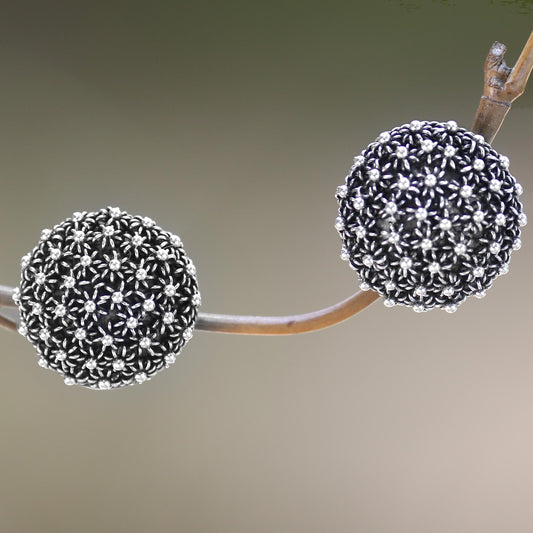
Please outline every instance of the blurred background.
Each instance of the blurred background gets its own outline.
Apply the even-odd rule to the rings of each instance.
[[[508,45],[507,62],[513,65],[532,28],[533,1],[279,1],[113,1],[99,2],[5,2],[0,17],[1,98],[0,157],[2,252],[0,259],[0,284],[17,285],[20,257],[34,246],[42,228],[51,226],[77,211],[117,205],[131,213],[151,216],[159,225],[180,235],[197,266],[205,313],[290,314],[314,310],[345,298],[358,288],[354,274],[339,257],[341,243],[334,228],[337,207],[334,194],[356,155],[382,131],[414,119],[451,120],[469,128],[482,92],[483,63],[493,40]],[[521,251],[513,255],[510,274],[499,279],[485,300],[468,301],[453,316],[437,310],[420,316],[405,308],[386,309],[380,302],[346,323],[320,332],[287,338],[238,337],[197,332],[174,366],[143,385],[106,393],[64,386],[60,376],[39,367],[33,347],[19,335],[0,330],[2,369],[0,380],[0,532],[279,532],[530,532],[533,528],[533,354],[531,349],[533,236],[526,226]],[[512,108],[493,146],[511,159],[511,171],[525,187],[526,213],[533,198],[533,90],[531,86]]]

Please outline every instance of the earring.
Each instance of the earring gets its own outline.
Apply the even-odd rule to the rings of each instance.
[[[497,276],[507,273],[511,252],[520,248],[520,228],[528,222],[518,199],[522,189],[508,170],[509,160],[492,149],[481,135],[476,135],[461,128],[453,121],[444,123],[415,121],[381,134],[354,162],[345,184],[338,187],[339,216],[335,225],[343,241],[342,256],[358,274],[362,291],[371,289],[385,297],[385,305],[389,307],[399,304],[408,305],[419,313],[439,306],[452,313],[470,294],[482,298]]]

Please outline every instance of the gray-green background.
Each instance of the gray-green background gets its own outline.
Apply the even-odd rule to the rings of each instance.
[[[198,269],[204,311],[255,314],[288,314],[311,311],[344,298],[357,288],[354,273],[339,259],[340,241],[333,226],[336,213],[335,193],[354,157],[381,131],[414,119],[454,120],[469,128],[482,90],[482,64],[493,40],[508,44],[508,63],[513,63],[533,27],[532,3],[504,1],[229,1],[159,2],[5,2],[0,12],[0,221],[2,241],[0,284],[17,284],[20,257],[34,246],[42,227],[50,227],[75,211],[117,205],[134,214],[145,214],[181,236]],[[485,300],[467,301],[454,316],[437,311],[422,315],[376,303],[359,316],[326,331],[288,338],[249,338],[197,332],[174,366],[142,386],[106,393],[64,386],[60,377],[39,367],[32,346],[16,334],[0,330],[2,370],[0,374],[0,530],[7,533],[116,532],[285,533],[292,532],[460,533],[532,530],[533,466],[532,231],[525,227],[523,249],[513,256],[510,274],[499,279]],[[533,90],[533,86],[514,106],[493,146],[511,158],[511,170],[524,186],[526,210],[533,197]]]

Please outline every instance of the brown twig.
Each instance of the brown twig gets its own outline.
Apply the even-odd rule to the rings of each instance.
[[[0,326],[13,331],[16,331],[18,323],[0,314]]]
[[[364,292],[360,291],[348,298],[332,306],[318,311],[300,315],[267,317],[257,316],[236,316],[201,313],[196,324],[196,329],[226,333],[265,335],[285,335],[303,333],[322,329],[341,322],[361,311],[379,298],[379,294],[371,290]]]
[[[504,60],[506,46],[498,42],[493,43],[485,62],[484,89],[473,124],[472,131],[481,134],[488,143],[492,142],[511,106],[512,102],[524,92],[528,79],[533,68],[533,31],[513,68],[508,67]]]
[[[0,285],[0,307],[16,307],[16,305],[12,298],[13,294],[13,289],[10,287],[8,287]]]

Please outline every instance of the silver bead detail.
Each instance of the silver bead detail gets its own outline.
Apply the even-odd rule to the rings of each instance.
[[[126,321],[126,325],[129,329],[133,329],[137,327],[138,325],[138,321],[136,318],[132,317],[131,317]]]
[[[409,270],[412,266],[412,260],[408,257],[404,257],[400,260],[399,265],[402,270]]]
[[[176,360],[176,355],[172,353],[165,356],[165,363],[168,365],[174,364]]]
[[[361,197],[355,197],[352,202],[353,207],[357,210],[361,210],[364,208],[365,204],[364,199]]]
[[[467,185],[463,185],[460,190],[460,194],[462,198],[466,199],[471,197],[473,192],[473,188],[471,186]]]
[[[449,297],[453,296],[453,295],[455,291],[454,291],[453,287],[447,286],[449,287],[445,287],[442,291],[442,294],[447,297]]]
[[[85,339],[87,335],[86,330],[82,328],[78,328],[75,332],[74,336],[75,334],[76,339],[80,340],[84,340]]]
[[[113,370],[118,371],[120,371],[124,369],[125,368],[125,364],[124,360],[120,359],[115,359],[112,364]]]
[[[489,185],[490,190],[494,192],[498,192],[501,190],[502,184],[501,180],[499,180],[495,178],[492,178]]]
[[[393,215],[397,212],[398,208],[396,203],[391,201],[387,203],[385,207],[385,213],[388,215]]]
[[[103,346],[107,347],[112,345],[114,341],[113,337],[110,335],[105,335],[101,340]]]
[[[385,289],[388,291],[393,291],[396,289],[396,285],[392,280],[391,282],[390,280],[385,283]]]
[[[59,304],[55,307],[54,312],[54,314],[59,317],[63,317],[66,313],[66,308],[64,305],[60,304]]]
[[[431,240],[426,238],[421,241],[421,248],[426,251],[431,249],[433,246],[433,244]]]
[[[476,267],[473,269],[473,273],[474,277],[481,277],[484,275],[485,271],[486,270],[482,267]]]
[[[29,254],[24,255],[21,259],[20,265],[22,270],[26,269],[30,262],[31,254],[27,253]]]
[[[389,235],[388,240],[391,244],[398,244],[400,240],[400,235],[397,233],[394,232]]]
[[[166,324],[171,324],[174,320],[174,314],[171,312],[166,312],[163,317],[163,322]]]
[[[435,175],[433,174],[428,174],[425,178],[424,182],[427,187],[432,187],[436,185],[437,181],[437,179]]]
[[[135,374],[135,379],[138,384],[140,384],[146,381],[147,380],[147,376],[146,373],[142,372]]]
[[[146,311],[150,312],[154,310],[155,308],[155,302],[151,299],[147,299],[143,304],[143,309]]]
[[[354,231],[357,238],[361,239],[365,237],[366,233],[366,231],[364,227],[362,226],[357,226]]]
[[[368,170],[368,176],[369,180],[376,182],[377,181],[380,179],[381,174],[379,170],[375,168]]]
[[[166,285],[164,289],[164,292],[167,297],[171,297],[175,295],[176,293],[176,287],[175,289],[174,285],[168,284],[170,285]]]
[[[193,334],[193,328],[191,327],[184,329],[183,336],[184,340],[187,342],[192,338]]]
[[[58,260],[61,256],[61,250],[58,248],[50,248],[49,252],[50,254],[50,258],[53,260]]]
[[[475,159],[473,163],[473,168],[478,171],[480,171],[484,169],[485,165],[484,161],[481,159]]]
[[[356,156],[353,160],[353,168],[357,168],[361,167],[364,163],[365,161],[364,157],[360,156]]]
[[[441,230],[446,231],[450,230],[452,226],[452,224],[450,220],[445,218],[443,218],[440,222],[439,226]]]
[[[506,216],[502,213],[498,213],[495,218],[495,221],[496,225],[500,226],[504,226],[506,223]]]
[[[170,241],[173,246],[177,247],[181,247],[182,245],[182,241],[180,237],[174,234],[170,236]]]
[[[145,227],[153,227],[155,224],[154,220],[153,220],[149,217],[143,217],[142,222]]]
[[[425,287],[419,286],[415,288],[414,293],[416,296],[420,296],[421,297],[426,296],[427,292],[427,290]]]
[[[140,341],[139,343],[140,347],[144,349],[148,349],[151,345],[151,340],[147,337],[143,337]]]
[[[76,281],[74,277],[70,276],[66,276],[64,279],[64,285],[67,289],[71,289],[76,286]]]
[[[390,139],[390,133],[388,132],[383,132],[378,136],[377,140],[380,144],[384,144],[388,142]]]
[[[12,294],[12,299],[14,303],[18,305],[20,301],[20,289],[17,287],[15,287]]]
[[[348,192],[348,187],[347,189],[346,185],[341,185],[337,187],[336,191],[336,195],[340,198],[345,198]]]
[[[111,299],[113,303],[118,304],[122,303],[124,297],[122,293],[123,292],[117,291],[112,294]]]
[[[432,151],[435,145],[435,143],[429,139],[424,139],[421,144],[422,151],[428,153]]]
[[[406,158],[408,155],[408,149],[404,146],[398,146],[395,153],[397,158],[402,159]]]
[[[142,281],[146,279],[147,275],[147,271],[143,268],[139,268],[136,272],[136,279],[140,281]]]
[[[370,290],[370,287],[368,283],[362,282],[359,285],[360,290],[365,292],[366,291]]]
[[[374,262],[372,257],[369,255],[365,255],[362,260],[363,264],[367,267],[372,267]]]
[[[448,158],[453,158],[451,157],[455,156],[457,150],[452,146],[451,145],[447,145],[444,150],[444,156]]]
[[[168,259],[169,255],[169,254],[168,250],[164,249],[158,249],[156,253],[156,257],[161,261],[165,261]]]
[[[518,218],[518,222],[520,227],[523,227],[527,225],[527,216],[525,213],[521,213]]]
[[[94,301],[90,300],[89,300],[84,304],[84,308],[86,312],[91,313],[95,311],[96,309],[96,304]]]
[[[441,268],[440,264],[437,262],[432,262],[428,267],[428,269],[431,274],[435,274],[439,272],[440,272]]]
[[[483,211],[479,210],[475,212],[474,211],[473,218],[474,222],[479,223],[483,222],[484,218],[485,218],[485,214]]]
[[[494,254],[498,254],[499,253],[501,249],[501,245],[497,242],[492,242],[489,247],[489,249],[490,253]]]
[[[92,370],[96,368],[97,364],[96,360],[94,359],[90,359],[85,363],[85,367],[90,370]]]
[[[398,181],[398,188],[401,190],[405,190],[409,189],[410,185],[410,181],[407,177],[403,176],[401,176]]]
[[[110,263],[108,265],[111,271],[116,271],[120,270],[121,266],[121,262],[119,259],[115,258],[108,262]]]
[[[447,130],[453,132],[457,131],[458,126],[456,122],[452,120],[451,120],[447,122],[446,125]]]
[[[140,246],[144,242],[144,238],[143,236],[139,234],[135,234],[131,239],[131,243],[136,247]]]

